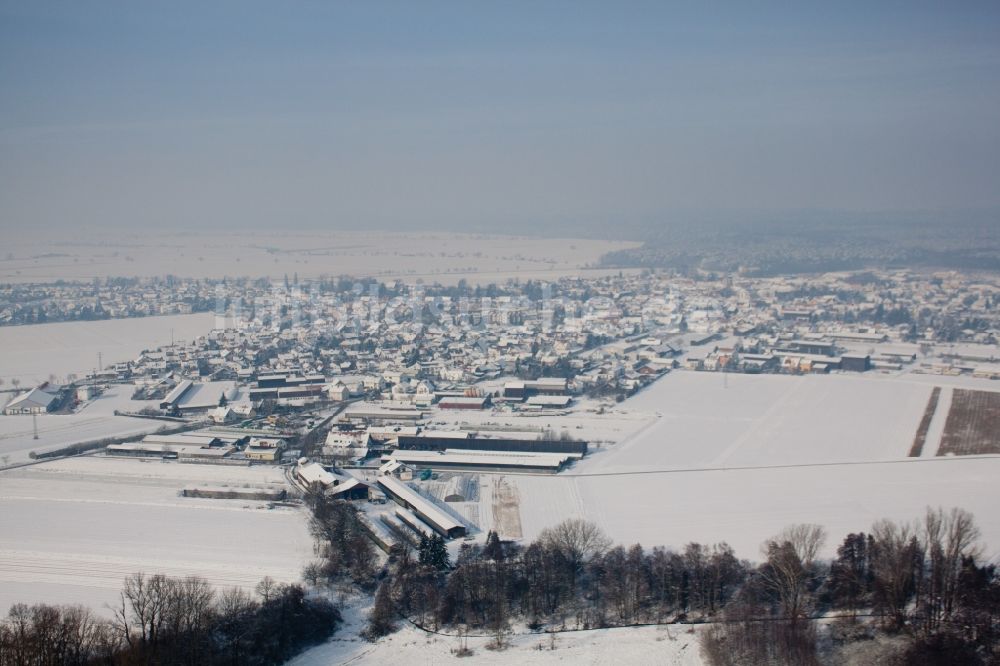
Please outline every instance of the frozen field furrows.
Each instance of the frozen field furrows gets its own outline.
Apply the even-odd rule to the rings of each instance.
[[[927,436],[922,455],[924,457],[934,457],[938,455],[947,418],[951,408],[954,391],[954,387],[950,386],[942,387],[936,408],[929,425]]]
[[[265,502],[182,498],[178,491],[189,485],[272,487],[285,486],[281,469],[263,466],[242,467],[151,462],[85,456],[0,472],[0,596],[1,612],[12,602],[89,603],[96,608],[116,598],[124,576],[136,572],[203,576],[215,585],[252,587],[265,575],[280,581],[296,581],[313,551],[304,510],[297,508],[269,508]]]

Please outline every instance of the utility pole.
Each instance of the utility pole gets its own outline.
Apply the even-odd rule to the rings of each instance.
[[[102,353],[98,351],[98,371],[103,371],[102,358]]]
[[[38,441],[39,437],[38,435],[37,420],[37,413],[33,413],[33,439]]]

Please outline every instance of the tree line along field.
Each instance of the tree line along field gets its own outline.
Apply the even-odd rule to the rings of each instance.
[[[939,455],[1000,454],[1000,393],[965,389],[955,389],[950,410],[945,425],[940,448]]]
[[[937,408],[941,392],[941,387],[935,386],[933,389],[923,416],[917,430],[910,453],[910,457],[920,457],[923,451],[932,420]]]

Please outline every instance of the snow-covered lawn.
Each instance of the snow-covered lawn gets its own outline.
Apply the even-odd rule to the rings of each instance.
[[[28,387],[49,379],[50,374],[63,382],[69,373],[81,376],[97,368],[99,352],[104,366],[133,359],[143,350],[170,343],[172,331],[175,340],[189,340],[212,331],[215,321],[214,313],[200,313],[196,314],[109,320],[87,321],[0,327],[0,379],[4,380],[5,388],[11,388],[13,378],[20,379],[22,386]]]
[[[153,403],[130,400],[133,389],[132,385],[113,385],[107,392],[82,407],[76,414],[45,414],[37,416],[38,440],[33,438],[33,419],[30,415],[0,416],[0,467],[27,461],[32,451],[43,452],[64,447],[71,444],[107,438],[155,432],[166,425],[164,421],[118,416],[114,415],[114,410],[137,411]]]
[[[174,575],[202,575],[215,585],[252,587],[266,575],[281,581],[296,581],[313,551],[303,508],[268,508],[264,502],[183,498],[177,493],[188,485],[279,487],[285,485],[281,469],[263,466],[247,467],[202,465],[94,457],[84,457],[51,462],[0,472],[0,614],[13,602],[86,603],[98,610],[116,599],[124,577],[136,571]]]

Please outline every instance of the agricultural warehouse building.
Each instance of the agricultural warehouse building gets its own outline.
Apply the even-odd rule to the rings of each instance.
[[[418,469],[430,469],[444,471],[515,472],[534,473],[558,473],[572,459],[577,457],[567,454],[535,453],[520,453],[489,451],[472,451],[456,449],[441,451],[396,451],[386,457],[406,464]]]
[[[430,538],[436,536],[435,531],[412,512],[401,506],[397,506],[394,512],[396,517],[407,527],[413,530],[419,536]]]
[[[325,377],[319,374],[302,376],[272,374],[270,375],[263,375],[259,377],[256,383],[258,388],[278,388],[297,387],[309,385],[319,385],[321,388],[327,381]]]
[[[239,391],[233,387],[232,382],[193,382],[189,380],[184,380],[177,385],[165,398],[160,404],[160,408],[169,411],[176,409],[181,412],[208,411],[218,407],[221,399],[225,395],[227,402],[235,402],[239,397]]]
[[[587,452],[587,441],[538,440],[530,439],[508,439],[481,437],[472,437],[460,440],[450,437],[399,436],[397,440],[399,450],[437,450],[456,449],[486,451],[575,454],[584,456]]]
[[[54,394],[45,391],[38,388],[34,388],[16,397],[7,404],[4,409],[4,415],[37,414],[47,413],[52,406],[56,397]]]
[[[192,388],[193,384],[192,380],[184,380],[179,383],[168,393],[160,404],[160,409],[169,410],[177,406],[184,395]]]
[[[781,351],[820,356],[836,356],[836,345],[831,342],[816,340],[793,340],[777,348]]]
[[[531,407],[542,408],[552,408],[563,409],[569,407],[572,397],[565,395],[536,395],[528,398],[526,404]]]
[[[378,478],[378,485],[398,503],[415,513],[420,519],[440,534],[449,538],[457,538],[466,535],[466,527],[431,501],[422,496],[405,483],[388,476],[382,476]]]
[[[154,441],[149,443],[145,441],[139,442],[109,445],[106,449],[108,455],[132,457],[153,457],[205,462],[214,462],[226,458],[235,451],[235,447],[227,445],[212,446],[204,443],[180,444],[166,444]]]
[[[541,378],[536,380],[516,381],[508,382],[504,385],[503,396],[510,399],[522,399],[537,395],[566,395],[568,391],[568,381],[564,378]]]
[[[444,397],[438,402],[438,406],[443,409],[464,409],[481,410],[491,405],[490,396],[475,397],[457,396],[455,397]]]
[[[869,355],[848,355],[846,354],[841,357],[841,369],[845,371],[864,372],[871,368],[871,360]]]
[[[340,420],[390,422],[412,422],[421,420],[425,415],[422,411],[414,409],[401,409],[382,407],[370,404],[364,405],[357,405],[346,409]]]
[[[249,441],[250,437],[210,430],[199,430],[177,434],[153,434],[147,435],[142,439],[142,443],[147,444],[182,445],[213,446],[222,446],[227,445],[235,447],[243,446]]]
[[[866,343],[872,344],[886,341],[888,337],[885,333],[867,333],[847,331],[827,333],[827,336],[835,340],[841,340],[849,342]]]

